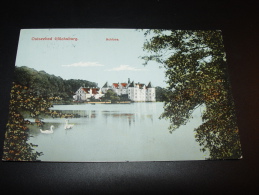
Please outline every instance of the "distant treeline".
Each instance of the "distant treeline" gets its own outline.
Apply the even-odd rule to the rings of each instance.
[[[72,100],[73,95],[76,91],[76,90],[82,86],[89,87],[97,87],[98,85],[97,83],[88,81],[87,80],[73,79],[65,80],[58,76],[52,75],[49,74],[44,71],[37,71],[34,69],[23,66],[21,67],[15,67],[14,82],[21,85],[26,86],[32,89],[38,95],[49,97],[57,96],[61,97],[64,101],[68,101]]]

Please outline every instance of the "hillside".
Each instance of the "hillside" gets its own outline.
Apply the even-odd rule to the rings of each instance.
[[[38,71],[32,68],[26,67],[27,66],[23,66],[21,67],[15,67],[14,82],[21,85],[26,86],[32,89],[38,95],[46,96],[47,97],[54,96],[58,96],[62,98],[63,100],[67,101],[72,100],[73,95],[75,92],[80,86],[97,87],[97,83],[79,79],[72,79],[66,80],[61,78],[61,77],[49,74],[44,71]]]

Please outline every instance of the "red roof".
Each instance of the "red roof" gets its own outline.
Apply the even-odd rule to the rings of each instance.
[[[116,88],[118,88],[118,83],[113,83],[113,86]]]
[[[90,89],[92,89],[92,94],[98,94],[99,88],[82,88],[83,91],[89,94],[90,93]]]
[[[119,83],[121,84],[117,83],[113,83],[113,85],[115,88],[119,88],[119,85],[123,86],[121,87],[126,87],[127,85],[127,83]]]
[[[81,88],[84,92],[88,93],[90,89],[91,88]]]
[[[121,83],[122,86],[125,87],[127,86],[127,83]]]
[[[98,94],[99,89],[95,88],[92,89],[92,94]]]

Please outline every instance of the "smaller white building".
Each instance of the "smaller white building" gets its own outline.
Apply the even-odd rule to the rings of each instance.
[[[91,88],[81,87],[75,92],[75,96],[74,94],[73,99],[76,101],[89,101],[91,97],[96,98],[94,99],[99,99],[105,95],[103,94],[101,89],[99,88]]]

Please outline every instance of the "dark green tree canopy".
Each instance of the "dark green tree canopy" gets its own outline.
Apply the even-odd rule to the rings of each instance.
[[[112,101],[110,102],[114,103],[120,100],[120,99],[116,93],[117,92],[115,92],[111,89],[107,90],[107,91],[104,96],[103,98],[102,96],[102,101]]]
[[[77,79],[73,79],[65,80],[60,77],[46,73],[45,71],[37,71],[34,69],[23,66],[21,67],[15,67],[14,82],[21,85],[26,86],[30,88],[33,88],[38,95],[42,95],[46,97],[53,96],[58,96],[62,98],[64,100],[71,100],[73,96],[73,95],[81,86],[96,87],[97,87],[97,83],[88,81],[87,80]]]

